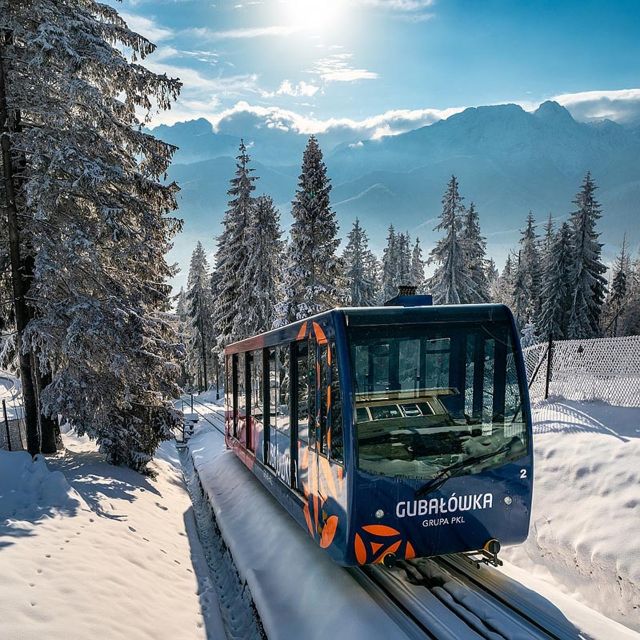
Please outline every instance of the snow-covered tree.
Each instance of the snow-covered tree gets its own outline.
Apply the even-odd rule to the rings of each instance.
[[[419,238],[416,238],[412,253],[411,266],[411,284],[417,287],[417,293],[423,293],[425,288],[425,266],[426,262],[423,258],[422,250]]]
[[[618,333],[620,321],[620,317],[627,303],[628,289],[628,281],[631,267],[628,254],[626,248],[626,234],[625,234],[620,252],[613,267],[611,284],[603,312],[603,323],[604,333],[616,337]]]
[[[248,254],[248,264],[243,276],[242,290],[248,293],[241,304],[246,308],[245,313],[237,315],[238,321],[235,332],[241,337],[248,337],[271,329],[276,319],[276,307],[278,299],[278,288],[282,272],[283,258],[283,245],[278,213],[271,198],[267,196],[260,196],[256,200],[253,214],[246,231],[246,242]]]
[[[467,302],[478,303],[484,303],[489,301],[489,282],[487,270],[486,247],[486,240],[481,234],[479,222],[479,217],[473,202],[471,202],[463,219],[461,235],[464,251],[466,269],[469,273],[474,286],[473,297]]]
[[[244,318],[238,318],[246,309],[245,305],[239,305],[239,300],[244,300],[250,289],[250,284],[244,280],[249,258],[246,237],[246,233],[254,211],[255,200],[251,193],[256,189],[254,183],[257,178],[251,175],[253,169],[249,167],[250,160],[244,141],[241,141],[237,158],[235,176],[231,179],[228,194],[231,198],[223,220],[223,231],[218,239],[215,265],[218,281],[217,294],[215,300],[214,328],[217,339],[217,348],[221,352],[225,346],[244,336]]]
[[[207,390],[209,385],[210,353],[214,340],[213,323],[213,313],[214,305],[211,293],[209,266],[203,246],[199,241],[192,254],[187,287],[187,314],[190,320],[191,328],[188,354],[192,370],[196,371],[200,390]]]
[[[600,316],[606,293],[606,280],[603,275],[606,271],[606,267],[601,261],[602,244],[598,242],[599,233],[595,230],[597,222],[601,216],[601,208],[595,197],[596,184],[588,171],[574,202],[577,208],[571,216],[573,247],[573,260],[572,269],[573,295],[569,317],[568,338],[588,338],[597,337],[600,333]]]
[[[536,321],[540,311],[540,257],[533,213],[529,211],[525,228],[521,233],[520,245],[514,278],[514,310],[517,321],[521,327]]]
[[[640,255],[629,268],[629,274],[627,280],[627,293],[625,303],[620,313],[619,326],[619,331],[621,335],[640,335]]]
[[[408,232],[402,233],[397,236],[397,263],[396,286],[396,294],[398,285],[413,285],[412,260],[412,255],[410,245],[410,237]]]
[[[369,248],[367,233],[362,227],[357,217],[348,236],[348,242],[342,256],[345,269],[346,284],[348,293],[348,303],[352,306],[371,306],[376,303],[377,291],[377,260]]]
[[[331,187],[322,153],[315,136],[311,136],[303,154],[302,168],[295,197],[292,204],[293,223],[290,234],[290,242],[285,273],[285,299],[279,307],[279,323],[286,323],[307,317],[339,305],[344,296],[341,285],[342,265],[336,254],[340,241],[338,237],[338,226],[335,212],[331,209],[329,196]]]
[[[515,274],[514,259],[511,252],[507,257],[503,270],[499,277],[495,280],[492,289],[492,299],[494,302],[504,304],[511,308],[514,306],[514,278]]]
[[[381,292],[381,297],[380,302],[383,303],[397,295],[397,277],[399,264],[398,247],[398,238],[393,225],[389,225],[386,247],[383,252],[382,263]]]
[[[465,247],[461,236],[462,226],[462,218],[465,212],[459,192],[457,178],[452,175],[442,200],[443,207],[439,223],[434,230],[444,232],[444,237],[440,239],[430,254],[429,262],[437,265],[433,276],[429,279],[427,287],[433,296],[434,304],[454,304],[467,303],[475,299],[477,295],[475,284],[467,267],[465,259]]]
[[[41,410],[45,416],[59,416],[96,440],[111,462],[143,470],[161,440],[168,438],[180,418],[171,401],[179,391],[176,382],[181,349],[174,331],[167,279],[175,274],[164,257],[181,222],[167,216],[176,208],[176,185],[163,182],[174,148],[140,129],[152,107],[168,108],[180,89],[180,82],[153,73],[137,62],[155,49],[152,43],[130,30],[114,8],[89,0],[11,2],[0,0],[0,122],[4,155],[2,169],[6,187],[1,195],[10,232],[17,238],[18,266],[33,264],[27,298],[24,289],[15,296],[16,311],[28,301],[28,323],[18,320],[22,355],[38,361],[34,370]],[[56,448],[51,429],[40,419],[41,433],[28,432],[30,453]],[[25,275],[12,272],[14,291]]]
[[[543,341],[551,337],[556,340],[567,339],[569,316],[571,306],[573,285],[572,278],[573,248],[570,225],[565,222],[560,228],[554,238],[547,263],[544,271],[541,286],[542,295],[541,300],[541,312],[536,321],[537,334]]]

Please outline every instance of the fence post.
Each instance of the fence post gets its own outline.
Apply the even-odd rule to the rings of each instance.
[[[553,350],[553,338],[550,333],[547,354],[547,369],[546,374],[545,393],[544,400],[548,399],[549,395],[549,391],[552,372]]]
[[[11,437],[10,433],[8,420],[5,400],[3,398],[2,403],[3,413],[6,431],[8,449],[11,453],[12,449],[11,442]]]
[[[193,397],[193,393],[190,394],[191,404],[191,413],[193,414],[194,411],[193,406],[193,401],[194,403]]]

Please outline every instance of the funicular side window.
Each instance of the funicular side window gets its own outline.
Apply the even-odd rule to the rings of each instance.
[[[250,370],[250,395],[251,417],[251,427],[248,442],[248,448],[255,452],[257,444],[258,434],[262,432],[264,423],[263,377],[263,371],[262,350],[257,350],[249,354]]]
[[[329,399],[330,415],[330,429],[329,446],[330,456],[334,461],[342,463],[344,461],[343,444],[343,436],[342,413],[340,385],[339,380],[336,348],[334,343],[330,343],[330,349],[329,353],[331,361],[330,364],[330,395]]]
[[[246,367],[246,353],[237,353],[236,380],[236,437],[244,444],[246,441],[246,427],[247,405],[247,395],[246,378],[247,374]]]
[[[309,416],[314,414],[315,404],[315,383],[311,389],[311,383],[314,383],[314,374],[313,367],[310,367],[310,353],[307,341],[301,341],[296,344],[297,388],[297,412],[298,438],[303,442],[308,443],[310,438],[309,433]]]
[[[225,376],[224,384],[225,400],[225,427],[228,434],[230,435],[234,433],[233,429],[234,419],[233,415],[234,409],[234,403],[233,384],[232,380],[233,376],[233,366],[232,362],[233,358],[230,354],[225,357],[225,368],[224,372]]]
[[[290,348],[288,344],[278,346],[269,350],[270,400],[270,418],[271,427],[270,432],[269,463],[276,471],[278,476],[282,478],[288,485],[290,481],[290,436],[291,430],[290,415],[290,393],[291,379],[290,372]]]

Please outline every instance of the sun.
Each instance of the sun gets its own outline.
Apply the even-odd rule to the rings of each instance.
[[[342,19],[347,0],[282,0],[281,5],[281,9],[283,13],[283,17],[290,26],[304,30],[323,31],[332,27],[337,27]]]

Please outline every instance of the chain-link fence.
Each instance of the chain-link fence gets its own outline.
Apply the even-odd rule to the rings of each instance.
[[[20,416],[21,410],[17,410],[7,411],[6,401],[2,400],[2,413],[0,413],[0,448],[11,451],[22,450],[26,448],[26,430],[24,418]]]
[[[640,336],[627,337],[557,341],[535,345],[524,349],[525,362],[530,386],[531,401],[543,400],[547,395],[562,397],[568,400],[586,401],[599,400],[616,406],[640,406]]]

